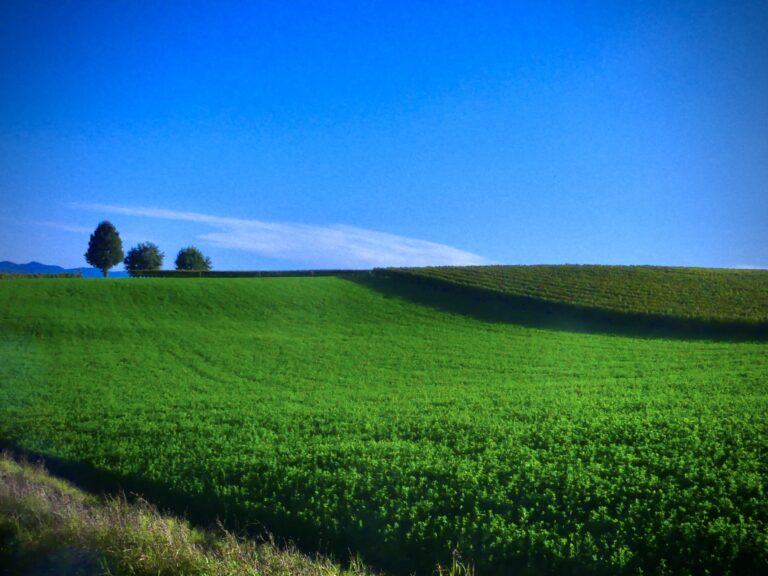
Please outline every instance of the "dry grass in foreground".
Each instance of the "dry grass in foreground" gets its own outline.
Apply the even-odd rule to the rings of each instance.
[[[204,531],[193,528],[185,521],[161,514],[147,501],[128,502],[124,497],[100,499],[84,493],[65,482],[49,475],[42,466],[16,461],[7,454],[0,456],[0,566],[9,566],[4,574],[40,575],[47,574],[173,575],[358,576],[374,574],[355,558],[346,569],[322,557],[310,558],[292,549],[281,549],[271,542],[255,542],[239,538],[224,530]]]
[[[235,576],[372,576],[376,574],[354,556],[347,569],[321,556],[311,558],[291,548],[281,548],[271,541],[256,542],[238,537],[220,527],[217,531],[204,531],[191,527],[186,521],[160,514],[154,506],[142,499],[129,503],[124,496],[99,498],[83,492],[66,482],[50,475],[42,465],[16,461],[9,453],[1,453],[0,458],[0,576],[92,576],[97,575],[164,576],[176,575]],[[436,566],[435,576],[475,576],[472,567],[462,564],[457,555],[449,568]]]

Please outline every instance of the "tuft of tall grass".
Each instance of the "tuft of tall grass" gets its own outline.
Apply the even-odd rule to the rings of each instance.
[[[140,498],[130,502],[124,496],[96,498],[48,474],[43,465],[16,461],[9,453],[0,455],[0,563],[11,567],[11,573],[36,573],[97,574],[143,576],[189,575],[222,576],[366,576],[374,574],[355,556],[346,568],[320,556],[311,558],[290,547],[279,547],[271,540],[257,542],[239,537],[221,527],[205,531],[190,526],[186,521],[162,514],[151,504]]]
[[[458,550],[454,550],[452,557],[451,565],[446,568],[438,565],[436,569],[436,576],[476,576],[475,570],[472,564],[468,562],[463,562],[459,553]]]

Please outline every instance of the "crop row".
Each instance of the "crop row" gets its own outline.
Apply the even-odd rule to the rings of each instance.
[[[566,266],[482,266],[387,269],[385,273],[439,280],[445,282],[507,294],[584,307],[634,314],[656,315],[706,320],[768,323],[768,271],[655,267],[647,266]]]

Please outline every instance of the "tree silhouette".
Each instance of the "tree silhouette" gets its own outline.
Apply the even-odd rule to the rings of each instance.
[[[176,269],[177,270],[209,271],[212,266],[210,258],[204,256],[198,249],[193,246],[190,246],[179,251],[175,261]]]
[[[109,221],[104,221],[99,224],[90,238],[87,251],[84,256],[87,262],[102,271],[104,277],[107,277],[109,269],[123,260],[122,242],[118,232],[114,226]]]
[[[137,245],[129,250],[125,258],[124,262],[126,269],[132,277],[140,274],[141,271],[152,270],[158,270],[162,267],[164,255],[160,250],[158,246],[151,242],[145,242]]]

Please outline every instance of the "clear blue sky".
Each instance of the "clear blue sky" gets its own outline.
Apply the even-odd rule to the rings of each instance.
[[[0,7],[0,259],[82,266],[89,232],[104,218],[118,226],[126,248],[147,239],[164,249],[168,268],[179,248],[194,243],[222,270],[444,263],[582,263],[768,267],[768,2],[751,2],[265,2],[3,1]]]

